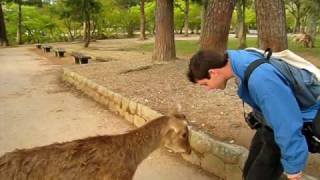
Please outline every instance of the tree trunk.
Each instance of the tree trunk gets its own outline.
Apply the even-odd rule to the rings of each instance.
[[[156,15],[156,21],[155,19],[156,25],[155,45],[154,49],[153,58],[154,61],[167,61],[176,58],[175,44],[174,35],[174,31],[173,0],[157,0]]]
[[[208,0],[202,0],[202,4],[201,17],[201,28],[200,33],[201,33],[203,32],[204,24],[206,20],[205,17],[206,19],[207,8],[208,4]]]
[[[86,36],[87,30],[87,24],[86,19],[83,23],[83,41],[86,41],[87,34]]]
[[[127,37],[130,38],[134,37],[134,26],[132,20],[130,20],[128,25],[127,28]]]
[[[22,24],[21,26],[22,22],[22,18],[21,5],[21,0],[18,0],[18,16],[17,31],[17,37],[16,41],[17,39],[17,44],[22,44]]]
[[[9,46],[9,43],[7,37],[6,28],[4,18],[4,14],[2,9],[2,5],[0,2],[0,28],[1,26],[0,31],[0,40],[1,46]]]
[[[311,36],[312,40],[311,46],[312,48],[315,47],[316,36],[317,32],[317,16],[315,14],[311,14],[310,17],[310,21],[309,26],[307,31],[310,36]]]
[[[91,31],[90,19],[90,15],[88,11],[85,13],[85,17],[86,15],[85,20],[86,18],[85,24],[86,24],[85,27],[86,27],[85,34],[86,35],[85,38],[85,42],[84,47],[88,47],[90,43],[91,35],[90,31]]]
[[[145,12],[144,8],[145,0],[141,0],[140,11],[140,40],[145,40],[146,38],[145,31],[146,21]]]
[[[189,0],[185,0],[185,10],[184,14],[185,12],[184,21],[184,36],[188,36],[189,26],[189,4],[190,4]]]
[[[239,44],[239,48],[242,49],[247,47],[246,42],[246,32],[245,15],[245,10],[246,0],[238,0],[237,4],[238,20],[238,34]]]
[[[286,25],[285,8],[283,0],[255,0],[255,6],[257,17],[258,42],[260,49],[272,48],[274,52],[282,51],[288,48],[288,45],[286,29]]]
[[[206,20],[204,23],[203,32],[201,33],[200,42],[200,48],[202,49],[209,50],[213,50],[217,52],[222,54],[227,48],[227,45],[228,37],[233,10],[236,3],[236,0],[226,0],[222,1],[218,0],[211,0],[208,4],[206,15]]]
[[[67,29],[68,33],[70,37],[68,38],[70,41],[74,41],[74,37],[72,33],[72,22],[69,20],[68,19],[64,19],[64,23]]]
[[[301,12],[300,14],[301,10],[301,6],[298,0],[297,2],[296,0],[295,4],[297,9],[296,14],[295,24],[294,31],[296,33],[301,32]]]

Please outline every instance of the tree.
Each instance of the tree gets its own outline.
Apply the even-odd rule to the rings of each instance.
[[[246,34],[247,30],[245,20],[245,14],[246,4],[246,0],[238,0],[237,5],[237,20],[238,22],[237,33],[239,41],[239,48],[242,49],[246,47]]]
[[[173,10],[173,0],[157,0],[156,11],[156,25],[155,44],[153,58],[154,61],[167,61],[172,59],[176,57],[175,45],[174,36],[174,26],[173,17],[174,19]]]
[[[201,6],[197,3],[191,3],[190,9],[189,12],[189,29],[191,30],[191,34],[195,33],[199,34],[200,28],[201,30]]]
[[[16,1],[18,5],[18,14],[17,29],[17,38],[16,40],[17,44],[22,44],[22,10],[21,12],[22,1],[20,0],[16,0]]]
[[[132,14],[132,7],[138,5],[140,1],[141,0],[115,0],[116,4],[117,4],[129,15],[125,18],[124,22],[125,20],[126,27],[125,27],[129,38],[134,36],[134,32],[136,25],[135,20],[136,19],[131,16]]]
[[[258,40],[259,48],[264,49],[268,48],[272,48],[275,52],[284,50],[288,48],[287,36],[286,27],[285,6],[283,0],[255,0],[255,4],[257,19]]]
[[[141,40],[145,40],[146,39],[145,30],[146,24],[145,9],[144,11],[145,0],[141,0],[140,9],[140,14],[141,12],[140,17],[140,38]]]
[[[209,0],[200,0],[200,4],[202,4],[201,17],[201,33],[203,32],[204,28],[204,26],[206,18],[208,3]]]
[[[201,32],[200,43],[200,48],[203,49],[209,50],[213,50],[219,53],[223,53],[227,48],[227,44],[229,31],[232,15],[233,10],[236,3],[236,0],[228,0],[222,1],[216,0],[212,0],[208,2],[208,4],[205,16],[205,21],[203,27],[203,32]]]
[[[309,10],[308,23],[307,32],[312,38],[312,42],[311,47],[315,47],[316,36],[317,32],[317,23],[320,17],[319,13],[320,9],[320,0],[311,0],[306,3],[306,7],[309,7],[310,12]]]
[[[2,4],[0,1],[0,42],[2,47],[2,45],[7,46],[9,46],[9,44],[7,36],[5,23],[4,16],[2,8]]]
[[[75,18],[73,19],[78,19],[83,22],[84,26],[84,38],[85,44],[84,42],[84,47],[88,47],[90,43],[91,37],[91,23],[93,15],[94,14],[99,12],[100,10],[101,5],[99,1],[95,0],[65,0],[64,2],[70,9],[71,14],[69,14]]]
[[[184,36],[188,36],[189,26],[189,6],[190,2],[189,0],[185,0],[185,8],[184,13],[185,11],[184,20]]]
[[[311,0],[286,0],[286,7],[289,12],[294,16],[295,20],[294,32],[297,33],[297,32],[301,32],[303,31],[302,22],[306,17],[307,13],[308,15],[309,7],[305,5]]]

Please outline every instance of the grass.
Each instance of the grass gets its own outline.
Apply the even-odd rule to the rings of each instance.
[[[299,44],[293,42],[291,37],[289,37],[288,41],[289,45],[289,49],[295,52],[300,53],[307,54],[305,55],[311,56],[320,60],[320,36],[318,36],[316,41],[315,44],[315,48],[306,48]],[[176,40],[176,48],[177,56],[190,56],[194,53],[199,49],[199,41],[197,40]],[[154,43],[146,43],[148,44],[143,44],[135,47],[131,47],[124,50],[133,51],[137,51],[152,52],[154,47]],[[234,38],[229,38],[228,45],[228,49],[237,49],[238,47],[238,39]],[[247,40],[247,46],[250,47],[257,47],[257,38],[255,37],[248,37]]]

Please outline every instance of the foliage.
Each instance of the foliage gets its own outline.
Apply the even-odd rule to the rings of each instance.
[[[150,3],[146,3],[145,6],[146,22],[146,28],[148,32],[153,34],[155,29],[155,15],[156,3],[154,2],[148,2]]]
[[[22,10],[24,14],[23,17],[22,28],[23,34],[23,38],[28,42],[35,43],[33,42],[55,41],[59,40],[59,32],[58,28],[56,24],[49,15],[45,15],[44,10],[40,10],[36,7],[30,6],[22,6]],[[10,42],[14,42],[14,39],[16,35],[17,27],[16,28],[17,20],[17,5],[12,3],[8,3],[5,7],[5,18],[7,26],[7,31]]]
[[[99,39],[108,38],[114,38],[123,37],[128,35],[132,36],[135,32],[139,31],[140,25],[140,0],[41,0],[23,0],[22,9],[22,27],[23,39],[29,42],[45,42],[70,40],[71,41],[82,38],[83,34],[83,23],[85,19],[84,12],[89,11],[92,25],[92,36]],[[3,5],[8,34],[9,41],[13,43],[17,33],[17,5],[13,3],[19,0],[0,0],[7,3]],[[319,20],[320,0],[286,0],[287,4],[286,15],[287,13],[287,25],[289,32],[294,30],[296,18],[289,10],[288,5],[289,1],[299,1],[304,2],[303,6],[307,8],[308,12],[304,16],[317,15]],[[202,2],[205,0],[190,0],[189,19],[189,25],[190,31],[194,33],[199,32],[201,25],[201,20]],[[146,28],[147,34],[153,34],[155,30],[155,18],[156,0],[146,0],[145,3]],[[184,20],[185,0],[175,0],[174,17],[174,29],[179,34],[184,25]],[[253,0],[247,0],[246,7],[246,17],[245,21],[249,29],[256,29],[256,18]],[[232,27],[236,26],[236,11],[233,12]]]

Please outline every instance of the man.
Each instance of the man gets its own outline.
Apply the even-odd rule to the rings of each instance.
[[[319,108],[320,102],[311,107],[300,107],[294,95],[289,82],[286,79],[275,67],[268,63],[262,64],[253,71],[248,81],[248,88],[245,87],[243,83],[245,72],[250,63],[261,58],[255,53],[244,50],[229,50],[223,55],[210,51],[199,51],[190,59],[188,77],[191,82],[196,83],[204,87],[208,90],[217,89],[225,89],[227,81],[234,77],[238,78],[240,82],[238,94],[241,99],[252,107],[257,114],[262,114],[266,124],[256,129],[256,133],[252,140],[249,155],[244,168],[243,177],[247,180],[278,180],[284,170],[289,180],[297,180],[302,179],[302,172],[305,167],[308,156],[308,146],[305,138],[301,131],[304,122],[313,121]]]

